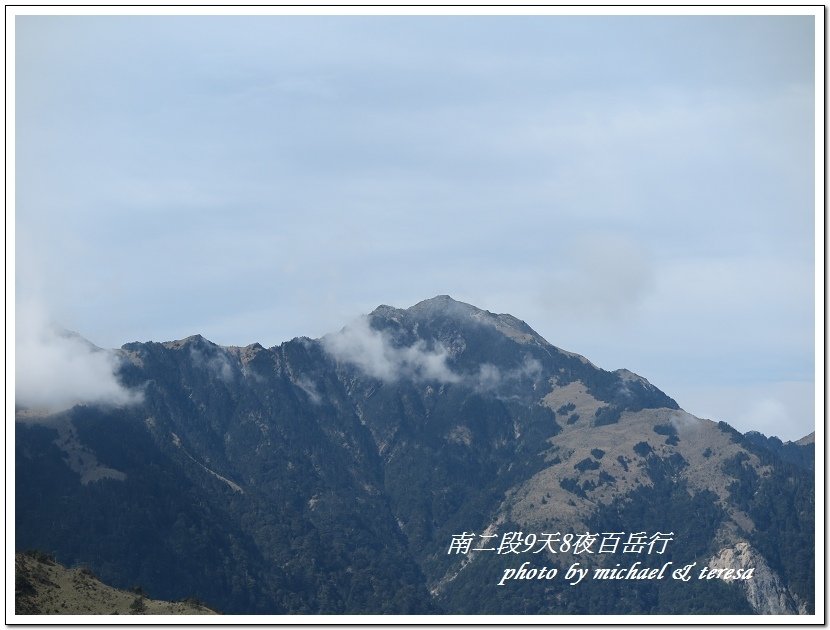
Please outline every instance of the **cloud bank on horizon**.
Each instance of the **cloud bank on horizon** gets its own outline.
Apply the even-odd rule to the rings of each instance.
[[[321,337],[382,303],[403,307],[442,293],[495,312],[508,312],[526,321],[554,345],[583,355],[606,369],[625,367],[650,379],[690,412],[795,439],[814,429],[815,33],[811,16],[458,16],[448,17],[224,16],[16,16],[15,35],[17,301],[41,300],[51,318],[103,345],[184,338],[198,331],[219,344],[274,344],[296,336]],[[412,355],[407,371],[441,370],[440,356]],[[376,347],[377,370],[394,369],[395,359]],[[766,393],[766,404],[736,399]]]

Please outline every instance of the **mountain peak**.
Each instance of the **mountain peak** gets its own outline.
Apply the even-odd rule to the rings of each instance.
[[[161,344],[170,349],[178,350],[186,347],[195,348],[217,348],[221,346],[207,339],[202,335],[197,333],[182,339],[164,342]]]
[[[523,321],[509,314],[496,314],[467,303],[456,300],[448,295],[442,294],[422,301],[406,309],[400,309],[385,305],[378,306],[370,315],[370,319],[378,317],[400,323],[407,320],[415,323],[439,320],[450,320],[462,325],[467,324],[474,324],[488,326],[494,328],[504,335],[521,344],[532,344],[546,346],[551,345]]]
[[[417,320],[427,320],[442,317],[449,317],[453,319],[464,319],[486,312],[472,305],[455,300],[448,295],[440,295],[424,300],[408,308],[403,309],[383,304],[370,313],[370,317],[379,316],[397,320],[401,317]]]
[[[407,309],[409,313],[422,316],[447,315],[471,315],[484,312],[480,309],[472,305],[455,300],[448,295],[439,295],[432,298],[424,300]]]
[[[531,343],[548,346],[548,342],[544,339],[525,322],[509,314],[497,314],[477,307],[467,303],[455,300],[448,295],[439,295],[433,298],[425,300],[409,308],[407,312],[418,317],[424,317],[445,316],[460,320],[469,320],[495,328],[501,333],[519,343]]]

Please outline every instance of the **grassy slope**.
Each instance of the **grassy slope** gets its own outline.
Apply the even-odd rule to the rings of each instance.
[[[165,614],[188,615],[216,614],[212,610],[191,602],[170,602],[150,599],[133,592],[119,590],[103,584],[90,572],[83,568],[69,569],[39,554],[35,555],[16,553],[15,560],[16,587],[15,592],[15,614]]]

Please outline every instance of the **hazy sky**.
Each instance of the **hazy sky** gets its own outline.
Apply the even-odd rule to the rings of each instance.
[[[24,303],[105,348],[132,341],[169,340],[199,333],[220,344],[272,346],[295,336],[321,337],[383,303],[404,308],[438,293],[523,319],[553,344],[584,355],[605,369],[627,368],[644,376],[694,414],[794,440],[814,429],[814,37],[812,17],[82,17],[17,16],[16,21],[16,290],[19,330]]]

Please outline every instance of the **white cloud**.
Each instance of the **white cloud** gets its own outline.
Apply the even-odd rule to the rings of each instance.
[[[368,375],[389,382],[405,378],[417,381],[433,380],[445,383],[461,383],[480,392],[495,392],[505,385],[524,379],[537,380],[543,372],[541,363],[529,355],[525,357],[521,365],[513,369],[503,370],[490,363],[481,363],[476,371],[461,374],[453,371],[446,363],[450,352],[436,341],[431,349],[423,339],[410,346],[397,347],[392,343],[388,333],[370,328],[368,317],[363,316],[337,333],[327,335],[322,338],[323,348],[337,360],[355,365]]]
[[[306,375],[301,375],[293,380],[295,385],[305,392],[311,402],[316,405],[321,404],[322,398],[314,382]]]
[[[403,378],[411,378],[417,380],[434,380],[446,383],[460,382],[461,377],[453,372],[446,364],[448,352],[440,345],[430,351],[422,340],[409,347],[394,347],[387,333],[372,329],[367,317],[363,316],[344,328],[340,332],[327,335],[322,339],[325,350],[339,361],[354,364],[367,374],[385,381],[390,382]]]
[[[191,358],[194,364],[212,372],[219,378],[227,383],[233,381],[233,369],[224,349],[216,347],[216,352],[213,356],[209,356],[204,352],[192,346],[190,352]]]
[[[119,383],[116,373],[120,359],[113,351],[100,349],[79,336],[61,329],[50,322],[39,305],[32,302],[17,306],[15,337],[15,405],[58,412],[79,404],[127,405],[141,400],[141,393],[127,389]]]
[[[681,411],[675,413],[670,417],[670,421],[677,429],[685,432],[702,426],[701,420],[691,414],[681,410]]]
[[[477,379],[477,389],[485,391],[497,389],[496,388],[501,384],[502,376],[498,367],[490,363],[486,363],[479,366],[479,373]]]
[[[543,371],[541,363],[533,357],[526,355],[521,366],[505,371],[500,370],[497,366],[489,363],[480,364],[478,373],[467,378],[466,382],[480,392],[496,391],[505,384],[523,380],[537,381],[541,378]]]

